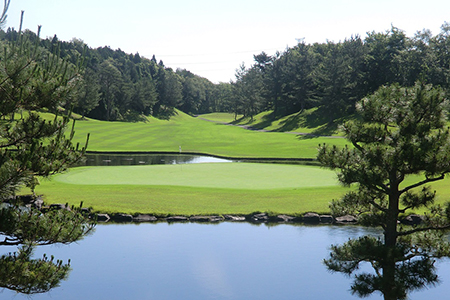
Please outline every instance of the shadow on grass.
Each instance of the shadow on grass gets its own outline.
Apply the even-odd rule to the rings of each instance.
[[[257,130],[263,129],[270,126],[271,126],[274,119],[273,113],[269,113],[271,114],[264,115],[261,119],[260,121],[255,121],[255,119],[252,120],[250,117],[242,117],[232,122],[230,122],[230,124],[235,125],[247,126],[250,128],[248,129]]]
[[[296,114],[289,117],[285,120],[280,123],[281,127],[276,130],[278,132],[282,132],[293,131],[300,127],[307,128],[317,128],[309,135],[311,136],[318,135],[316,136],[324,135],[329,136],[335,134],[338,128],[339,120],[330,120],[326,112],[321,108],[311,111],[302,111]]]
[[[299,138],[304,139],[309,139],[321,136],[331,136],[336,135],[340,124],[344,122],[344,118],[332,119],[329,117],[330,113],[326,111],[326,109],[320,107],[313,110],[304,110],[290,116],[280,122],[280,127],[269,131],[276,132],[294,132],[300,128],[308,128],[314,130],[310,133],[306,134],[299,134]],[[251,130],[263,130],[272,125],[274,121],[279,120],[285,116],[277,115],[272,112],[263,116],[262,116],[260,120],[253,120],[249,117],[242,117],[234,121],[229,123],[230,124],[244,127]]]
[[[260,122],[258,123],[253,124],[252,127],[253,129],[257,129],[257,130],[266,128],[267,127],[271,126],[273,121],[275,120],[275,115],[274,117],[273,113],[272,113],[265,115],[262,117]]]
[[[325,111],[325,109],[321,107],[318,108],[310,113],[303,116],[303,124],[298,124],[308,128],[315,128],[310,134],[306,135],[300,135],[298,139],[309,139],[316,138],[322,136],[335,136],[339,130],[339,126],[345,122],[347,118],[337,118],[333,119],[329,117],[329,112]]]

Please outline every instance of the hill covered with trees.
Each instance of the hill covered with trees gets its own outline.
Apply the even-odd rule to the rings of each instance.
[[[272,118],[276,118],[298,112],[308,108],[318,107],[318,114],[328,122],[346,115],[353,114],[356,102],[377,90],[380,86],[398,83],[403,86],[413,86],[417,80],[442,87],[448,96],[450,89],[450,37],[450,23],[445,23],[438,34],[434,35],[428,30],[419,31],[412,37],[407,37],[403,31],[394,27],[385,32],[370,32],[364,39],[356,36],[337,43],[333,42],[308,44],[301,40],[296,46],[270,57],[264,52],[254,57],[255,62],[249,69],[242,66],[237,72],[236,80],[233,84],[234,88],[234,110],[251,118],[262,111],[273,110]]]
[[[143,116],[154,116],[160,118],[169,118],[177,108],[191,114],[208,113],[206,112],[229,110],[225,103],[225,97],[230,98],[231,87],[227,84],[215,84],[186,70],[173,70],[164,66],[162,61],[157,62],[154,56],[150,59],[142,57],[138,54],[128,54],[119,49],[113,51],[110,47],[91,48],[80,39],[73,39],[68,42],[59,40],[56,35],[52,38],[42,39],[39,44],[42,52],[56,53],[59,57],[75,64],[82,60],[85,68],[76,90],[65,106],[69,107],[73,106],[75,111],[82,115],[102,120],[115,121],[136,121],[141,120]],[[18,38],[18,33],[12,28],[0,33],[0,39],[10,41]],[[37,38],[35,33],[26,30],[25,36],[33,41]]]
[[[162,60],[158,62],[155,56],[149,59],[136,54],[128,54],[119,49],[114,50],[109,47],[91,48],[81,40],[61,41],[56,36],[40,40],[40,51],[55,53],[76,65],[82,58],[85,68],[76,90],[65,106],[74,107],[74,111],[92,118],[111,121],[138,121],[150,116],[169,118],[178,109],[192,115],[214,112],[229,112],[251,118],[264,111],[271,111],[269,118],[276,119],[311,108],[317,108],[316,113],[322,122],[331,124],[334,120],[353,113],[357,101],[377,90],[380,86],[395,83],[405,86],[411,86],[418,80],[442,87],[448,95],[450,90],[450,23],[445,23],[438,34],[434,35],[428,30],[422,30],[410,38],[400,29],[394,27],[384,32],[369,32],[365,37],[353,36],[343,41],[308,44],[302,40],[295,46],[270,56],[263,52],[254,56],[254,63],[248,67],[241,65],[236,71],[235,81],[217,84],[183,69],[174,70],[165,66]],[[0,40],[12,40],[17,38],[17,32],[12,29],[0,32]],[[33,32],[27,31],[26,35],[32,40],[37,38]]]

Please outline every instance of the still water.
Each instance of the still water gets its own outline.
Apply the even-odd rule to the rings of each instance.
[[[43,252],[65,261],[70,258],[73,269],[67,281],[63,281],[60,287],[46,294],[31,296],[35,300],[52,299],[76,300],[83,299],[122,299],[171,299],[228,299],[232,300],[263,299],[359,299],[348,292],[351,280],[343,275],[328,273],[321,260],[328,256],[330,244],[340,244],[352,238],[367,234],[379,234],[379,230],[354,226],[305,226],[283,225],[272,226],[225,222],[216,225],[191,223],[177,224],[158,223],[154,224],[99,225],[94,234],[75,244],[64,246],[40,247],[35,256],[41,256]],[[410,294],[410,300],[430,299],[447,299],[450,289],[450,262],[446,260],[438,264],[438,273],[442,282],[438,287]],[[29,299],[25,296],[4,289],[0,294],[0,299]],[[378,294],[367,299],[383,299]]]
[[[87,153],[85,162],[81,165],[90,166],[101,166],[140,165],[148,165],[171,164],[201,163],[230,162],[233,160],[224,159],[211,156],[205,156],[181,154],[109,154],[101,153],[97,154],[91,153]]]

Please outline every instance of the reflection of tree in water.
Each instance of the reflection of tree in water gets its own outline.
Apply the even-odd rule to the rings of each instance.
[[[19,246],[19,251],[0,256],[0,287],[7,288],[24,294],[44,293],[59,285],[60,281],[66,279],[70,270],[70,262],[65,264],[60,260],[55,260],[53,256],[49,258],[45,255],[39,259],[32,258],[33,251],[36,246],[61,243],[66,244],[71,243],[80,239],[93,231],[95,223],[87,221],[80,208],[64,209],[56,209],[43,212],[36,209],[24,209],[23,206],[7,205],[0,210],[0,233],[3,239],[0,243],[3,246]]]
[[[339,246],[332,246],[330,257],[324,261],[329,270],[351,275],[356,273],[361,263],[366,262],[373,266],[374,273],[360,273],[355,275],[352,290],[354,294],[365,297],[379,290],[387,300],[406,299],[409,292],[437,284],[438,278],[434,265],[436,259],[450,256],[450,246],[444,231],[450,227],[450,205],[442,206],[434,204],[435,194],[428,184],[443,179],[446,174],[450,172],[450,133],[446,127],[445,108],[446,103],[443,91],[418,82],[414,87],[405,88],[395,85],[381,88],[372,95],[365,98],[356,105],[361,118],[347,123],[343,127],[347,137],[353,146],[340,149],[323,145],[319,149],[318,160],[325,166],[339,170],[338,177],[339,181],[347,186],[355,184],[357,188],[348,193],[340,201],[333,201],[330,207],[333,214],[337,216],[348,214],[358,215],[362,224],[382,227],[384,232],[383,239],[366,236]],[[398,223],[399,218],[411,212],[423,209],[428,211],[420,224],[412,226],[405,226]],[[415,175],[409,177],[411,181],[403,181],[410,175]]]
[[[370,263],[374,271],[373,273],[359,273],[354,276],[354,281],[351,287],[352,293],[361,297],[365,297],[377,291],[381,292],[386,299],[406,299],[409,292],[419,290],[426,287],[433,286],[438,282],[438,278],[434,264],[436,258],[440,258],[449,255],[448,244],[441,241],[438,242],[435,249],[421,249],[418,243],[411,246],[410,241],[398,242],[395,248],[386,247],[381,239],[369,236],[365,236],[355,240],[351,240],[344,244],[339,246],[332,246],[332,251],[329,259],[325,260],[325,264],[330,270],[343,273],[349,275],[357,273],[360,263],[365,262]],[[427,239],[431,237],[427,236],[422,237]]]
[[[55,262],[53,257],[49,258],[44,255],[44,257],[40,259],[33,259],[31,258],[33,247],[23,246],[15,253],[10,253],[0,257],[0,287],[9,289],[20,293],[29,294],[44,293],[59,285],[60,281],[66,279],[70,270],[70,264],[64,264],[59,259]]]

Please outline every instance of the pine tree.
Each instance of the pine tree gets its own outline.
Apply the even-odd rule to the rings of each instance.
[[[33,189],[39,182],[38,177],[46,177],[65,170],[72,164],[82,158],[86,147],[73,146],[71,141],[74,133],[73,126],[70,134],[66,137],[65,130],[70,121],[69,116],[56,117],[51,122],[45,119],[36,111],[43,110],[57,112],[60,105],[64,103],[78,80],[78,68],[39,48],[39,38],[32,42],[25,37],[20,28],[17,40],[3,44],[0,54],[0,228],[0,246],[19,246],[18,252],[0,256],[0,286],[27,294],[45,292],[58,285],[59,281],[67,277],[71,265],[45,256],[41,259],[31,258],[35,246],[59,243],[72,243],[92,231],[94,225],[81,213],[81,209],[39,210],[28,205],[15,196],[17,192],[26,187]],[[5,0],[5,8],[0,20],[4,20],[9,2]]]
[[[359,216],[362,223],[381,227],[383,231],[383,239],[367,236],[333,247],[330,258],[324,261],[330,270],[350,275],[355,273],[362,262],[369,262],[375,270],[375,274],[357,274],[352,288],[353,293],[364,297],[376,291],[382,292],[384,299],[406,299],[408,292],[435,284],[438,280],[433,264],[435,258],[450,256],[450,244],[443,238],[444,230],[450,227],[450,205],[442,206],[434,204],[435,194],[428,184],[443,179],[450,171],[450,141],[449,130],[446,126],[445,109],[446,101],[443,90],[417,82],[413,87],[405,88],[398,85],[384,86],[371,95],[358,102],[357,109],[360,118],[345,124],[343,128],[347,138],[353,146],[340,149],[326,145],[320,145],[318,159],[324,166],[338,170],[338,180],[346,186],[356,186],[356,189],[346,194],[341,200],[333,201],[331,208],[334,215],[354,214]],[[428,209],[423,222],[415,227],[404,226],[398,223],[400,216],[419,209]]]

